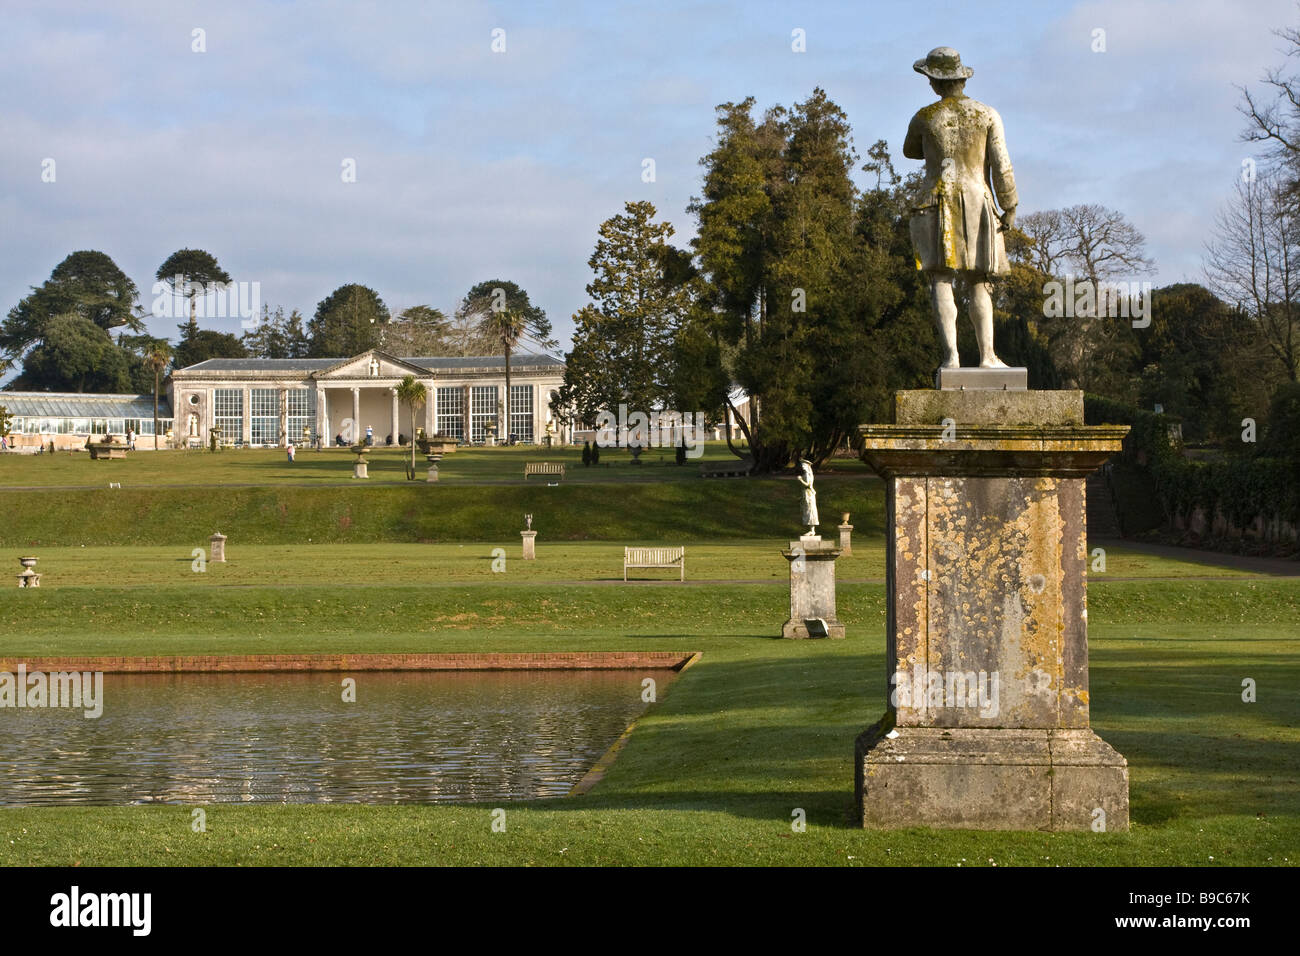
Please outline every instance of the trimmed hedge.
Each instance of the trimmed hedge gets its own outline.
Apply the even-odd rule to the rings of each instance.
[[[1270,520],[1274,515],[1292,523],[1300,519],[1300,460],[1259,457],[1224,457],[1207,461],[1192,461],[1183,456],[1180,444],[1170,436],[1170,426],[1177,422],[1177,418],[1133,408],[1100,396],[1085,396],[1085,421],[1089,424],[1127,424],[1131,426],[1121,457],[1125,463],[1145,470],[1151,477],[1155,493],[1168,516],[1188,516],[1199,507],[1211,518],[1218,512],[1239,528],[1249,526],[1258,515]]]

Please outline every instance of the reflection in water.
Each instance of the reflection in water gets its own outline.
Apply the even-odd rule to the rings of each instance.
[[[547,672],[402,672],[139,675],[105,674],[103,717],[88,721],[79,711],[0,709],[0,805],[115,805],[158,802],[418,803],[563,796],[645,707],[641,699],[641,671],[551,671]],[[341,681],[346,675],[356,679],[356,703],[343,702]],[[655,671],[660,693],[673,673]]]

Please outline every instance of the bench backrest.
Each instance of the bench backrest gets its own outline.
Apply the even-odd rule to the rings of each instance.
[[[684,559],[684,547],[671,548],[667,547],[625,547],[625,563],[661,566],[668,566]]]
[[[562,474],[565,466],[561,463],[525,463],[525,474]]]

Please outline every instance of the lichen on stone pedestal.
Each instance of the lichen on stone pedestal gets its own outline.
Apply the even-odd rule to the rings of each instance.
[[[863,456],[887,484],[887,654],[890,686],[884,719],[858,739],[858,810],[864,826],[971,826],[1008,829],[1074,829],[1088,826],[1094,809],[1111,829],[1127,828],[1127,771],[1125,761],[1090,730],[1087,658],[1085,477],[1117,449],[1126,428],[1083,425],[1081,392],[926,391],[897,393],[894,425],[862,426]]]

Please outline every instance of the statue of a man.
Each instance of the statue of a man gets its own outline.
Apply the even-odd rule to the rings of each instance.
[[[993,108],[964,96],[964,84],[974,71],[962,65],[957,50],[938,46],[913,68],[927,77],[940,100],[920,110],[910,122],[903,148],[904,157],[925,160],[925,175],[909,227],[919,266],[929,278],[933,310],[944,350],[943,368],[959,368],[954,282],[960,275],[969,285],[971,318],[979,347],[981,368],[1006,367],[994,352],[990,277],[1009,272],[1002,230],[1013,226],[1018,198],[1000,116]],[[994,204],[994,194],[1003,211],[999,217]]]
[[[808,536],[816,536],[816,526],[819,522],[816,500],[816,494],[813,484],[813,474],[811,462],[805,459],[800,459],[799,466],[798,480],[803,489],[802,522],[809,525]]]

